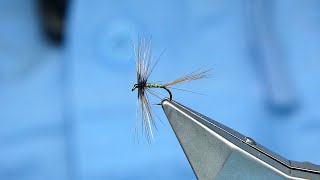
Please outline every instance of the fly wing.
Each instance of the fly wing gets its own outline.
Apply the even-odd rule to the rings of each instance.
[[[149,142],[153,139],[153,128],[156,127],[155,124],[152,111],[148,97],[147,93],[148,87],[145,86],[148,80],[148,78],[153,70],[156,64],[157,63],[153,64],[153,55],[151,49],[151,38],[139,38],[137,45],[133,43],[134,55],[134,57],[136,65],[137,81],[138,87],[138,110],[141,114],[142,124],[142,130],[146,137]]]
[[[154,66],[154,64],[152,67],[152,63],[153,55],[151,51],[151,47],[152,43],[151,44],[151,39],[141,38],[140,38],[137,45],[133,43],[134,55],[134,57],[136,65],[137,79],[137,83],[142,82],[146,82],[151,73]]]
[[[145,134],[145,135],[149,142],[153,139],[153,126],[155,126],[154,120],[150,105],[147,94],[144,93],[146,92],[142,92],[139,96],[139,99],[141,104],[140,108],[141,107],[142,125],[143,129],[142,129]]]

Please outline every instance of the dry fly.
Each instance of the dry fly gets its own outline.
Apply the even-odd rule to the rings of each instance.
[[[158,62],[159,58],[153,63],[154,57],[151,50],[151,44],[152,46],[151,39],[147,41],[144,37],[138,40],[138,45],[133,44],[134,53],[134,57],[136,65],[137,83],[133,85],[132,90],[133,92],[136,88],[138,90],[138,94],[137,111],[140,110],[142,121],[142,129],[149,142],[153,137],[153,128],[156,128],[154,117],[154,112],[149,102],[148,93],[157,97],[160,94],[154,91],[150,89],[154,88],[161,88],[167,91],[169,96],[169,100],[172,100],[172,94],[169,88],[177,89],[172,87],[171,86],[187,82],[209,77],[209,70],[203,70],[201,68],[186,75],[174,80],[163,84],[153,83],[149,83],[148,80],[151,74]],[[191,92],[191,91],[180,89],[179,90]]]

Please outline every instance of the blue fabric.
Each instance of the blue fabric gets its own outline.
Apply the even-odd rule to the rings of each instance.
[[[158,65],[150,78],[150,82],[166,82],[186,74],[200,67],[212,68],[212,78],[179,86],[181,88],[205,94],[201,95],[173,90],[173,99],[214,119],[250,137],[286,158],[298,161],[308,161],[320,164],[320,146],[318,142],[320,137],[320,116],[318,108],[320,85],[319,37],[320,37],[318,6],[316,1],[299,1],[285,0],[280,2],[200,0],[175,1],[167,0],[152,2],[146,0],[134,1],[74,1],[70,5],[66,30],[66,39],[64,47],[59,49],[46,45],[40,35],[31,0],[24,5],[16,2],[1,1],[3,9],[13,8],[13,10],[0,11],[0,63],[0,117],[2,124],[0,128],[0,179],[95,179],[196,179],[160,106],[153,106],[162,123],[156,118],[158,130],[155,134],[154,141],[149,145],[140,131],[135,133],[136,121],[140,122],[136,115],[137,92],[132,93],[131,89],[136,80],[136,75],[132,49],[132,40],[136,41],[139,36],[152,36],[154,52],[157,58],[164,50]],[[158,103],[159,99],[151,97],[152,103]],[[133,140],[137,134],[139,142]],[[164,91],[157,91],[165,95]]]

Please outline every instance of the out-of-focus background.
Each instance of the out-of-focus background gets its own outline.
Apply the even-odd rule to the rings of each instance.
[[[157,67],[150,80],[154,82],[171,80],[194,70],[204,65],[213,69],[211,78],[184,85],[179,87],[206,94],[202,95],[177,91],[173,92],[175,100],[244,134],[253,138],[258,142],[288,159],[299,161],[309,161],[320,165],[320,105],[320,2],[316,0],[243,0],[239,1],[223,0],[150,1],[146,0],[129,1],[31,0],[0,0],[0,180],[87,180],[114,179],[196,179],[160,106],[153,106],[163,123],[157,120],[158,128],[153,141],[150,145],[139,131],[139,142],[134,141],[136,119],[136,92],[132,93],[131,88],[136,81],[132,47],[132,40],[136,40],[139,35],[152,36],[154,53],[157,57],[165,50]],[[158,99],[153,99],[153,103],[158,103]]]

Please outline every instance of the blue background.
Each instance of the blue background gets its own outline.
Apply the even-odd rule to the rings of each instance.
[[[205,95],[174,91],[173,95],[175,100],[244,134],[253,138],[261,144],[289,159],[320,164],[320,113],[319,109],[320,93],[320,26],[319,1],[313,0],[252,1],[210,0],[112,1],[85,1],[75,0],[70,3],[66,25],[66,38],[63,47],[54,47],[46,42],[40,32],[33,0],[17,0],[11,1],[1,0],[0,6],[0,179],[33,179],[63,180],[68,179],[196,179],[160,106],[154,107],[163,124],[158,121],[158,130],[153,141],[150,145],[139,131],[139,142],[134,142],[136,117],[136,92],[131,93],[131,88],[136,79],[131,40],[136,40],[139,35],[152,36],[154,53],[157,57],[165,50],[157,67],[150,80],[154,82],[165,82],[186,74],[204,65],[212,70],[212,78],[179,86]],[[153,104],[160,100],[153,98]]]

